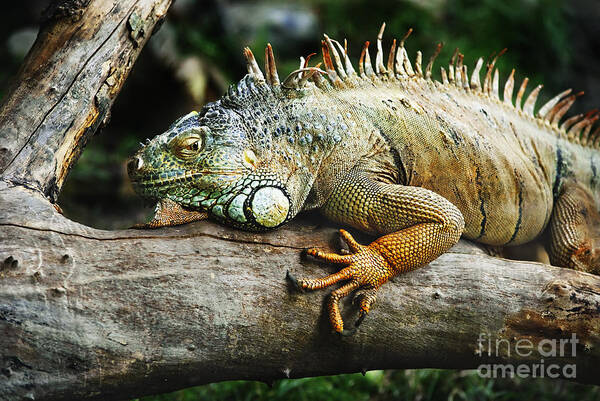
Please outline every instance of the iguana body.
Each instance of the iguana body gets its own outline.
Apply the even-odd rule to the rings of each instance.
[[[518,92],[515,107],[512,100],[513,74],[507,82],[503,102],[498,95],[498,73],[491,61],[482,86],[479,77],[482,60],[470,77],[460,55],[451,62],[448,74],[442,69],[442,82],[430,80],[434,56],[424,73],[419,52],[414,70],[401,43],[397,50],[395,41],[385,66],[381,49],[382,30],[378,39],[378,52],[374,71],[365,45],[356,74],[342,46],[326,37],[322,47],[326,72],[301,61],[301,67],[280,84],[270,46],[266,50],[266,79],[247,49],[249,74],[220,100],[179,120],[165,133],[152,140],[130,160],[129,171],[136,189],[143,195],[160,200],[153,226],[177,224],[210,216],[227,225],[258,231],[275,228],[294,217],[299,211],[316,208],[332,220],[381,237],[368,246],[358,245],[346,231],[341,231],[353,253],[341,256],[309,249],[309,254],[346,267],[322,280],[293,280],[300,288],[317,289],[347,279],[329,298],[329,317],[336,332],[344,331],[337,301],[360,287],[360,323],[375,299],[376,289],[396,274],[425,265],[455,244],[461,236],[489,245],[512,245],[532,241],[550,225],[551,236],[550,253],[553,264],[595,272],[600,266],[597,260],[600,193],[596,174],[600,156],[595,145],[599,132],[590,133],[597,116],[593,113],[569,119],[559,127],[558,123],[576,97],[562,93],[533,115],[537,87],[521,107],[524,84]]]

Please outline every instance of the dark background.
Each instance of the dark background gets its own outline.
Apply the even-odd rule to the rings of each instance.
[[[365,40],[374,41],[381,22],[387,23],[383,46],[389,48],[392,39],[401,37],[410,26],[415,30],[405,46],[411,58],[421,49],[425,63],[440,40],[445,46],[434,67],[434,76],[439,78],[439,67],[446,64],[455,48],[459,47],[471,72],[477,57],[486,57],[506,47],[508,51],[500,60],[501,88],[512,67],[517,67],[517,86],[525,76],[530,78],[529,90],[539,83],[546,85],[537,106],[567,87],[587,94],[576,103],[569,115],[590,110],[600,105],[600,1],[596,0],[403,0],[339,1],[309,0],[294,2],[254,1],[176,0],[162,29],[153,36],[141,55],[114,106],[110,123],[92,139],[66,181],[59,202],[67,216],[84,224],[107,229],[127,227],[148,217],[152,209],[135,196],[127,180],[124,162],[139,147],[138,143],[163,131],[178,117],[219,97],[227,87],[246,73],[241,49],[249,45],[262,65],[265,43],[272,42],[281,79],[298,66],[299,57],[319,51],[321,34],[325,32],[337,39],[348,38],[350,55],[355,63]],[[278,381],[271,387],[259,382],[234,382],[213,384],[144,400],[249,399],[313,400],[318,399],[344,400],[429,399],[474,400],[600,400],[599,388],[543,379],[483,379],[471,371],[399,370],[370,372],[366,375],[345,375],[323,378]],[[34,39],[49,0],[29,0],[3,3],[0,18],[0,99],[6,94],[10,81]]]

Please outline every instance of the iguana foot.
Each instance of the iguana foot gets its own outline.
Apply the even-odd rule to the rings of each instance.
[[[174,201],[165,198],[158,201],[153,219],[147,223],[143,223],[135,224],[132,228],[140,229],[143,228],[155,228],[185,224],[191,222],[207,219],[209,215],[205,212],[202,212],[186,209]]]
[[[288,273],[288,279],[301,290],[314,290],[324,288],[341,281],[349,281],[341,287],[331,292],[328,300],[327,307],[330,321],[334,330],[343,335],[350,335],[354,333],[369,311],[376,298],[376,292],[379,287],[394,275],[394,271],[383,256],[381,246],[374,242],[368,246],[358,244],[346,230],[340,230],[340,234],[350,248],[351,254],[346,255],[324,252],[317,249],[307,249],[307,254],[321,260],[345,266],[341,271],[319,279],[296,279]],[[345,329],[339,307],[339,301],[353,291],[361,288],[355,299],[359,301],[360,310],[358,319],[353,329]]]

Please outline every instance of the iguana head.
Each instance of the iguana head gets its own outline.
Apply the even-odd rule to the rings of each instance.
[[[280,177],[270,165],[267,138],[257,138],[256,127],[248,126],[249,119],[244,119],[234,103],[226,97],[219,101],[206,105],[200,113],[193,112],[179,119],[165,132],[155,137],[139,150],[128,162],[128,172],[134,188],[141,196],[159,201],[168,200],[191,210],[204,211],[218,220],[228,225],[254,231],[274,228],[285,222],[290,214],[290,199]]]
[[[291,218],[301,209],[309,195],[320,163],[330,149],[341,140],[341,133],[348,129],[341,121],[335,122],[341,131],[333,130],[333,120],[325,128],[324,114],[312,110],[318,102],[310,102],[307,93],[316,89],[315,84],[307,82],[311,77],[323,85],[330,85],[317,78],[325,72],[316,67],[307,67],[306,62],[280,84],[271,47],[267,45],[264,77],[249,48],[244,49],[249,73],[237,84],[232,86],[220,100],[206,105],[200,113],[193,112],[177,120],[167,131],[148,142],[128,161],[128,171],[135,190],[144,197],[157,200],[157,214],[151,224],[160,220],[157,216],[166,215],[161,208],[168,208],[206,213],[227,225],[254,231],[260,231],[277,227]],[[322,119],[315,121],[315,115]]]

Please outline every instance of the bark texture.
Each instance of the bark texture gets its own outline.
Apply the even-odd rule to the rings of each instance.
[[[226,379],[256,379],[268,382],[278,378],[311,376],[387,368],[474,368],[483,363],[539,363],[576,364],[578,382],[599,383],[600,341],[600,277],[536,263],[510,261],[491,257],[464,241],[427,267],[400,277],[381,288],[376,305],[356,336],[341,338],[332,334],[323,308],[323,291],[301,294],[289,287],[284,277],[288,269],[298,276],[322,276],[334,269],[302,258],[301,250],[312,245],[337,250],[337,230],[305,216],[277,231],[264,234],[243,233],[205,222],[157,230],[102,231],[81,225],[63,217],[52,204],[68,171],[92,133],[105,122],[112,103],[145,41],[170,6],[168,0],[64,1],[51,9],[46,23],[0,113],[0,400],[122,399]],[[579,340],[574,357],[569,347],[564,357],[548,357],[536,347],[543,339],[570,338],[574,332]],[[525,339],[536,345],[529,356],[515,354],[516,342]],[[477,355],[479,334],[492,341],[492,355]],[[357,311],[348,301],[344,305],[346,322],[351,323]],[[495,340],[503,341],[496,353]]]
[[[39,190],[51,200],[55,201],[69,169],[76,161],[90,136],[108,120],[110,109],[142,48],[159,22],[165,17],[172,0],[128,0],[116,1],[65,0],[55,2],[46,12],[46,20],[13,85],[0,110],[0,172],[4,181],[21,184]]]
[[[323,307],[324,291],[301,294],[289,287],[284,277],[287,269],[300,276],[319,276],[332,272],[332,268],[301,258],[301,249],[314,245],[337,249],[337,232],[333,227],[319,226],[305,218],[269,234],[254,234],[230,230],[208,222],[151,231],[128,230],[109,232],[82,226],[63,217],[37,193],[19,186],[0,188],[0,241],[3,245],[0,290],[1,364],[0,385],[4,399],[115,399],[171,390],[202,383],[231,379],[254,379],[266,381],[286,377],[301,377],[386,368],[474,368],[483,363],[540,363],[577,364],[577,381],[599,383],[597,366],[600,359],[600,277],[536,263],[510,261],[488,256],[465,241],[423,269],[404,275],[381,288],[376,305],[356,336],[344,338],[332,334]],[[534,350],[530,357],[519,357],[514,351],[517,339],[529,339],[536,345],[545,338],[568,338],[575,332],[579,340],[574,358],[567,347],[566,357],[549,358]],[[480,332],[492,339],[492,357],[476,355]],[[345,318],[350,324],[356,316],[356,308],[345,302]],[[499,354],[495,353],[495,339],[509,340],[501,344]]]

